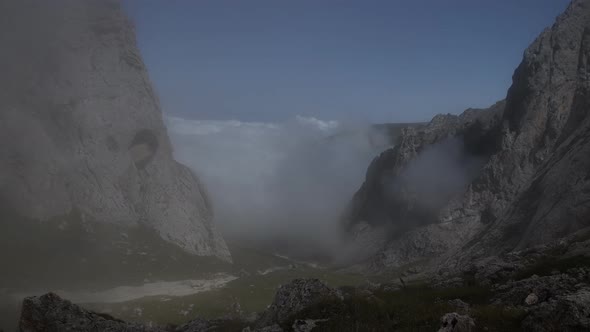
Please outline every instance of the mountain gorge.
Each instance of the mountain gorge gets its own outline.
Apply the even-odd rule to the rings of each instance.
[[[0,297],[18,296],[22,303],[18,331],[268,331],[590,331],[590,0],[573,0],[564,13],[525,50],[505,99],[485,109],[469,109],[458,115],[437,115],[429,123],[385,124],[334,132],[324,130],[336,124],[303,117],[299,119],[314,129],[271,124],[170,119],[165,120],[135,40],[134,28],[117,0],[0,1],[0,40],[11,47],[1,54],[0,116],[0,260],[6,272],[0,276]],[[222,218],[225,237],[259,244],[257,251],[227,244],[216,222]],[[318,267],[317,260],[301,261],[278,254],[280,249],[331,263]],[[364,180],[348,178],[364,170],[375,150],[385,149],[369,163]],[[215,150],[211,160],[201,161],[207,153],[195,154],[196,141],[202,151]],[[218,172],[209,177],[194,174],[202,166]],[[203,178],[217,185],[209,196]],[[346,190],[363,182],[350,198]],[[44,280],[35,290],[28,284]]]

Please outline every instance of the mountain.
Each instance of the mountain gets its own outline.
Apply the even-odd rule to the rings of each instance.
[[[123,12],[119,1],[112,0],[0,1],[0,42],[5,46],[0,57],[1,86],[0,93],[0,205],[4,227],[18,219],[52,223],[60,227],[75,215],[75,222],[85,225],[96,223],[125,228],[145,227],[153,231],[166,241],[178,246],[188,253],[231,260],[226,244],[213,224],[213,213],[205,189],[195,174],[185,166],[175,161],[157,97],[136,44],[134,27]]]
[[[108,315],[91,312],[53,294],[24,298],[19,326],[21,331],[79,331],[108,329],[114,331],[410,331],[418,330],[460,331],[590,331],[590,0],[574,0],[551,28],[544,31],[526,51],[505,99],[486,109],[470,109],[459,115],[438,115],[428,124],[400,128],[396,146],[381,153],[369,166],[364,183],[354,196],[343,220],[344,225],[362,253],[371,256],[357,265],[364,272],[385,272],[361,286],[333,289],[319,280],[297,279],[279,288],[272,303],[259,315],[245,316],[237,309],[231,315],[210,320],[198,317],[184,325],[176,327],[124,322]],[[139,169],[149,159],[140,158]],[[150,146],[151,139],[144,139],[145,145]]]
[[[512,85],[508,91],[506,99],[485,110],[468,110],[459,116],[438,115],[425,127],[404,129],[396,147],[382,153],[369,167],[365,182],[353,198],[345,220],[348,228],[355,238],[379,238],[384,232],[388,235],[368,265],[376,271],[440,257],[454,257],[444,263],[459,266],[475,259],[529,248],[562,238],[590,226],[590,55],[590,0],[574,0],[551,28],[546,29],[526,50],[522,61],[514,73]]]

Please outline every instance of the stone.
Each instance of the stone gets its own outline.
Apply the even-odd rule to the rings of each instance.
[[[537,295],[535,293],[531,293],[525,298],[524,303],[528,306],[530,306],[538,303],[539,299]]]
[[[328,286],[323,282],[317,279],[295,279],[289,283],[281,286],[278,290],[272,303],[268,309],[264,312],[256,323],[256,326],[267,326],[276,323],[281,324],[291,316],[296,314],[310,305],[322,300],[335,299],[343,300],[342,292]]]
[[[299,320],[295,320],[292,326],[293,332],[311,332],[314,328],[318,326],[318,323],[324,322],[328,320],[329,319],[297,319]]]
[[[275,325],[268,326],[261,328],[253,329],[249,327],[246,328],[241,331],[244,332],[281,332],[285,331],[277,324],[273,324]]]
[[[586,331],[590,330],[590,289],[586,288],[578,291],[572,294],[559,296],[547,302],[540,304],[532,309],[524,320],[522,325],[524,331],[537,331],[541,332],[548,331]]]
[[[60,332],[64,331],[77,332],[95,332],[110,331],[115,332],[119,331],[124,332],[163,332],[168,330],[163,328],[153,327],[148,327],[140,324],[124,322],[106,315],[89,312],[70,302],[62,299],[58,295],[51,293],[42,296],[25,298],[23,302],[19,328],[19,332]]]
[[[438,332],[469,332],[475,330],[475,324],[474,320],[470,317],[466,315],[461,315],[457,313],[448,313],[441,317],[441,326]]]
[[[502,285],[501,288],[497,288],[493,301],[498,304],[518,306],[524,304],[528,304],[527,301],[532,301],[536,303],[544,302],[556,297],[573,293],[578,289],[579,280],[567,274],[560,274],[540,277],[534,276],[518,281],[509,281]]]

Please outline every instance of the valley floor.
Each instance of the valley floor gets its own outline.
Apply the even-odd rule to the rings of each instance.
[[[137,274],[132,280],[126,276],[118,281],[116,275],[109,279],[99,283],[91,280],[87,289],[83,287],[84,280],[72,280],[73,287],[69,287],[64,283],[49,285],[37,285],[33,288],[29,288],[25,285],[0,290],[0,329],[13,330],[16,325],[20,303],[24,297],[38,295],[51,291],[92,311],[106,313],[125,320],[145,323],[166,324],[183,324],[197,317],[210,318],[228,317],[233,315],[248,316],[262,311],[271,303],[278,287],[296,278],[318,278],[335,287],[342,286],[355,286],[363,283],[366,279],[359,275],[343,273],[330,269],[293,261],[284,256],[265,254],[249,248],[233,248],[234,256],[234,265],[222,264],[197,257],[191,262],[184,259],[183,264],[200,266],[198,273],[189,267],[175,278],[174,274],[157,272],[158,265],[149,266],[153,271],[145,269],[143,275]],[[166,260],[164,256],[157,260]]]

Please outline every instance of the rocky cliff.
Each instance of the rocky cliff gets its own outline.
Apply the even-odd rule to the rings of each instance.
[[[551,28],[546,29],[525,52],[522,62],[516,70],[505,103],[497,104],[487,111],[469,111],[460,116],[438,116],[427,126],[417,131],[405,130],[397,147],[383,153],[368,169],[366,182],[353,199],[348,220],[351,224],[368,223],[375,229],[374,224],[401,225],[373,261],[375,268],[391,267],[439,256],[444,253],[456,252],[455,257],[480,257],[532,246],[565,236],[590,225],[589,175],[590,155],[589,126],[590,86],[590,0],[574,0]],[[419,192],[420,184],[405,181],[405,174],[413,172],[414,164],[431,149],[436,149],[450,137],[459,141],[460,151],[455,160],[477,155],[482,163],[472,171],[466,168],[468,176],[465,186],[451,191],[435,192],[436,205],[425,204]],[[422,175],[429,179],[428,174],[434,172],[434,181],[453,172],[458,167],[439,173],[439,158]]]
[[[11,213],[37,220],[55,220],[76,210],[83,223],[92,222],[108,223],[125,227],[143,225],[155,230],[162,238],[193,254],[230,259],[229,251],[213,223],[213,214],[204,189],[195,174],[173,159],[173,152],[162,118],[160,106],[137,47],[133,27],[116,0],[0,1],[0,42],[4,45],[0,57],[0,145],[0,206]]]

